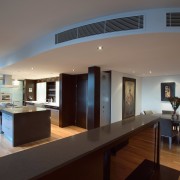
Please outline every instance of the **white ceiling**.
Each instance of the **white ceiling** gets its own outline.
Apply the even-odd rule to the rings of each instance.
[[[87,72],[88,67],[95,65],[99,66],[104,70],[115,70],[126,73],[140,76],[155,75],[165,75],[180,74],[180,59],[179,61],[180,53],[179,49],[180,45],[180,33],[166,34],[159,34],[135,35],[123,37],[100,40],[59,48],[25,60],[4,68],[0,70],[1,73],[5,73],[12,74],[14,78],[26,78],[33,79],[56,76],[60,73],[82,73]],[[0,62],[3,61],[3,57],[4,57],[15,52],[34,40],[65,26],[95,18],[128,11],[157,8],[180,7],[180,3],[179,0],[173,0],[169,1],[163,0],[150,0],[152,1],[138,0],[134,1],[128,0],[105,0],[101,1],[93,0],[89,1],[79,0],[74,1],[60,0],[32,0],[28,1],[16,0],[0,0]],[[103,45],[103,51],[100,52],[96,49],[98,45]],[[149,70],[151,70],[153,74],[148,74]],[[31,67],[35,67],[32,72]],[[71,71],[75,68],[75,72]]]

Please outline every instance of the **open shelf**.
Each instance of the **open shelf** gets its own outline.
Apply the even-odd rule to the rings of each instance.
[[[56,87],[55,82],[47,82],[47,100],[51,101],[52,99],[53,103],[55,101],[56,91]]]

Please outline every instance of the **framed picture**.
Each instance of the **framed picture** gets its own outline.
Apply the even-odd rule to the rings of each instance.
[[[168,99],[167,98],[176,96],[175,95],[175,82],[169,82],[167,83],[161,83],[161,101],[168,101]]]
[[[29,92],[32,92],[32,88],[29,88]]]
[[[123,90],[122,107],[122,119],[129,118],[127,117],[135,116],[135,103],[136,99],[135,94],[136,96],[136,79],[129,78],[125,77],[123,77]]]

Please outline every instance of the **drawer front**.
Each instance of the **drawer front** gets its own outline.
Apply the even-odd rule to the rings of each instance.
[[[59,119],[53,118],[51,118],[51,124],[53,124],[59,126]]]
[[[54,118],[59,120],[59,110],[48,108],[45,109],[51,110],[51,118]]]
[[[2,127],[3,125],[8,127],[11,128],[12,128],[13,124],[13,117],[5,114],[2,114]]]
[[[2,119],[11,120],[13,120],[13,117],[10,115],[3,113],[2,114]]]
[[[51,109],[51,115],[54,119],[55,118],[59,119],[59,110],[57,110]]]
[[[10,140],[12,141],[13,137],[13,117],[3,113],[2,116],[2,131],[3,131],[5,136]]]
[[[13,135],[13,129],[8,127],[9,126],[2,126],[2,131],[3,131],[5,136],[12,141]]]

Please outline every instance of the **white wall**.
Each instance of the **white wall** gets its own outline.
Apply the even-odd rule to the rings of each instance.
[[[161,113],[163,109],[164,110],[173,110],[170,103],[171,102],[161,101],[161,83],[168,82],[174,82],[176,83],[175,88],[175,96],[176,96],[180,97],[180,75],[175,75],[177,76],[165,76],[153,77],[149,77],[143,78],[142,83],[142,109],[141,111],[147,110],[151,110],[156,113]],[[178,108],[177,112],[179,112],[180,110],[180,108]]]
[[[56,97],[55,101],[58,106],[59,104],[59,100],[60,102],[59,97],[59,81],[56,81],[56,86],[55,84],[56,88]]]
[[[141,104],[142,82],[142,78],[129,75],[114,71],[112,71],[111,78],[111,123],[116,122],[120,120],[122,120],[122,79],[123,77],[127,77],[136,79],[136,110],[135,115],[136,115],[140,114],[141,110]]]

